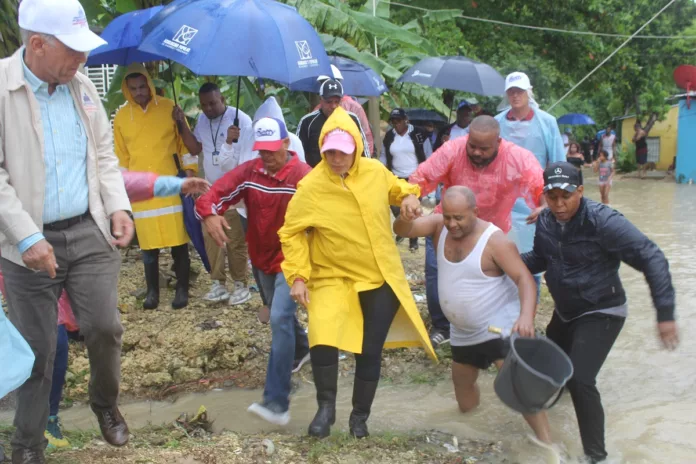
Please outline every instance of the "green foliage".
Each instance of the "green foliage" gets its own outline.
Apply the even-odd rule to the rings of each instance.
[[[637,168],[637,164],[634,144],[630,144],[626,146],[617,146],[618,155],[617,156],[616,169],[621,172],[628,173],[635,171]]]

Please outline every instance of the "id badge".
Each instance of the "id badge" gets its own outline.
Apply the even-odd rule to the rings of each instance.
[[[213,166],[218,166],[219,164],[219,151],[214,151],[212,154],[212,162]]]

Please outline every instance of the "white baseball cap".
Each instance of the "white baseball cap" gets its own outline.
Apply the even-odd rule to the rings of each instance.
[[[259,150],[278,151],[283,144],[284,140],[288,138],[288,133],[284,122],[276,118],[265,117],[258,120],[254,126],[254,136],[255,142],[252,148],[255,151]]]
[[[90,30],[84,9],[78,0],[22,0],[19,5],[18,18],[19,27],[25,30],[54,36],[69,48],[81,52],[87,52],[108,43]]]
[[[532,88],[532,86],[528,76],[524,73],[520,72],[513,72],[506,77],[505,86],[505,92],[511,88],[519,88],[523,90],[528,90]]]

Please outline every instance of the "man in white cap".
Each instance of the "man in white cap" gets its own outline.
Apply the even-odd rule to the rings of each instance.
[[[511,108],[498,114],[496,118],[500,125],[500,137],[528,150],[534,154],[542,169],[546,168],[548,164],[566,160],[566,149],[556,119],[548,113],[540,109],[534,100],[530,78],[523,72],[513,72],[506,77],[505,88],[507,98]],[[512,211],[512,231],[510,235],[521,253],[527,252],[532,249],[535,230],[534,224],[527,221],[532,211],[521,197],[515,204]],[[537,284],[537,301],[540,295],[541,276],[534,276]]]
[[[74,312],[85,338],[90,361],[90,402],[106,442],[116,446],[126,445],[129,437],[128,428],[118,409],[122,328],[118,312],[117,282],[121,259],[117,246],[126,246],[133,237],[133,223],[129,216],[130,205],[113,150],[110,124],[94,85],[77,70],[86,60],[86,52],[106,43],[89,30],[84,10],[77,0],[23,0],[19,7],[19,26],[24,46],[9,58],[0,60],[0,97],[3,107],[0,117],[0,246],[11,320],[32,348],[35,360],[31,376],[18,391],[12,464],[43,464],[47,441],[44,437],[49,411],[49,399],[57,333],[57,300],[63,288],[70,292]]]
[[[295,363],[297,371],[309,358],[309,347],[306,333],[296,318],[297,304],[290,296],[290,289],[280,267],[284,259],[278,232],[283,225],[287,207],[301,179],[312,169],[299,159],[296,153],[289,150],[290,140],[285,124],[279,119],[266,117],[257,121],[254,126],[255,142],[252,149],[259,152],[259,157],[246,162],[226,173],[215,183],[209,192],[198,199],[196,205],[197,216],[203,220],[206,230],[221,248],[229,239],[225,229],[230,229],[224,218],[225,212],[242,200],[248,208],[248,222],[247,237],[250,259],[262,293],[271,307],[271,318],[272,342],[262,402],[251,405],[249,411],[274,424],[285,425],[289,422],[289,398],[291,387],[291,375]]]

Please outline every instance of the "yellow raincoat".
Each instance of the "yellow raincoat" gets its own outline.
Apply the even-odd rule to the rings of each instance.
[[[173,155],[179,156],[182,168],[197,171],[197,161],[189,155],[172,117],[173,101],[156,95],[154,85],[144,66],[138,63],[130,65],[125,75],[139,73],[147,77],[152,99],[145,110],[132,99],[124,77],[121,89],[127,102],[117,113],[114,122],[114,137],[115,151],[121,167],[131,171],[152,172],[161,175],[177,175],[177,170]],[[180,197],[176,196],[157,198],[132,204],[136,230],[140,247],[145,250],[164,248],[182,245],[190,241],[185,228]]]
[[[380,288],[386,281],[399,299],[401,306],[392,324],[385,346],[387,348],[422,346],[433,359],[437,359],[407,282],[398,250],[392,236],[389,205],[400,205],[403,198],[410,194],[419,195],[419,187],[398,179],[377,160],[357,156],[349,172],[343,177],[334,174],[324,159],[298,184],[298,188],[288,206],[284,225],[279,232],[285,259],[281,267],[291,287],[297,277],[306,279],[309,291],[309,346],[326,345],[361,354],[363,342],[363,317],[358,292]],[[320,145],[326,134],[335,129],[341,129],[351,134],[355,140],[357,153],[363,153],[363,143],[358,128],[345,111],[339,107],[325,123],[320,138]]]

